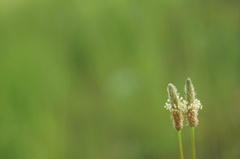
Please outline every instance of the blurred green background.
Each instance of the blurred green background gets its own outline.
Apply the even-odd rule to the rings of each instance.
[[[200,123],[196,130],[196,145],[197,159],[240,159],[240,153],[240,82],[240,0],[234,0],[126,0],[15,0],[0,0],[0,159],[170,159],[179,158],[177,134],[173,127],[170,118],[170,112],[163,107],[167,99],[166,87],[170,82],[176,85],[182,96],[185,80],[189,76],[193,82],[199,98],[203,105],[203,110],[199,112]],[[190,127],[185,127],[182,132],[183,136],[184,151],[186,158],[191,158],[190,139]]]

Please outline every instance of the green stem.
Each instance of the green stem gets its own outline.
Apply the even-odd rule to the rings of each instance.
[[[178,130],[178,137],[179,147],[180,155],[180,159],[184,159],[183,154],[183,150],[182,141],[181,134],[181,130]]]
[[[191,127],[192,131],[192,136],[191,134],[192,138],[191,136],[192,142],[192,159],[196,159],[195,145],[195,140],[194,131],[194,127]]]

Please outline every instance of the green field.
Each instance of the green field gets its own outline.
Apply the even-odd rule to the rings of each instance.
[[[240,159],[240,153],[240,55],[240,0],[147,0],[49,0],[0,0],[0,159],[178,159],[179,155],[176,131],[173,127],[169,111],[165,110],[164,106],[167,99],[167,84],[172,83],[177,86],[180,93],[184,96],[184,84],[187,77],[191,78],[203,107],[199,114],[199,125],[195,130],[197,159]],[[191,158],[190,128],[186,126],[182,131],[185,159]]]

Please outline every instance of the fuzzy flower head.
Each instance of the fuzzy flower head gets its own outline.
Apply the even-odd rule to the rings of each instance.
[[[180,111],[184,109],[183,100],[183,98],[181,97],[179,97],[179,93],[177,93],[177,91],[176,87],[172,84],[170,83],[167,88],[168,95],[168,99],[164,107],[168,110],[172,111],[170,112],[175,111]]]
[[[196,93],[194,87],[190,78],[189,77],[186,81],[185,88],[185,96],[186,100],[184,102],[184,111],[188,121],[188,124],[192,127],[196,127],[198,124],[198,117],[197,119],[198,114],[198,110],[202,109],[202,103],[201,105],[200,100],[196,99]]]
[[[201,106],[200,100],[196,99],[196,93],[194,87],[190,78],[189,77],[186,81],[185,88],[185,95],[186,101],[184,101],[184,104],[186,108],[186,110],[190,110],[197,111],[200,109],[202,109],[202,104]]]
[[[168,111],[169,109],[171,113],[171,118],[173,122],[174,128],[178,130],[181,130],[183,127],[183,123],[182,106],[183,106],[182,102],[182,98],[179,98],[179,93],[178,95],[176,87],[172,84],[169,84],[167,88],[168,94],[168,99],[166,104],[165,107]]]

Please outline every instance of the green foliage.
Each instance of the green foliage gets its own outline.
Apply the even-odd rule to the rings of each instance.
[[[224,0],[197,1],[183,0],[141,1],[127,0],[83,0],[79,1],[69,0],[0,0],[0,158],[7,159],[136,159],[176,158],[179,156],[176,135],[169,116],[169,112],[165,111],[163,106],[167,98],[166,85],[170,82],[175,84],[180,89],[186,77],[191,77],[194,83],[204,108],[199,115],[200,123],[196,132],[196,146],[198,158],[210,159],[217,158],[239,158],[239,140],[240,126],[239,113],[240,79],[239,70],[240,66],[239,11],[239,2],[235,0],[228,1]],[[183,136],[183,145],[192,145],[188,140],[188,136]],[[186,153],[185,157],[190,158],[191,154]],[[192,148],[185,146],[184,150]]]

